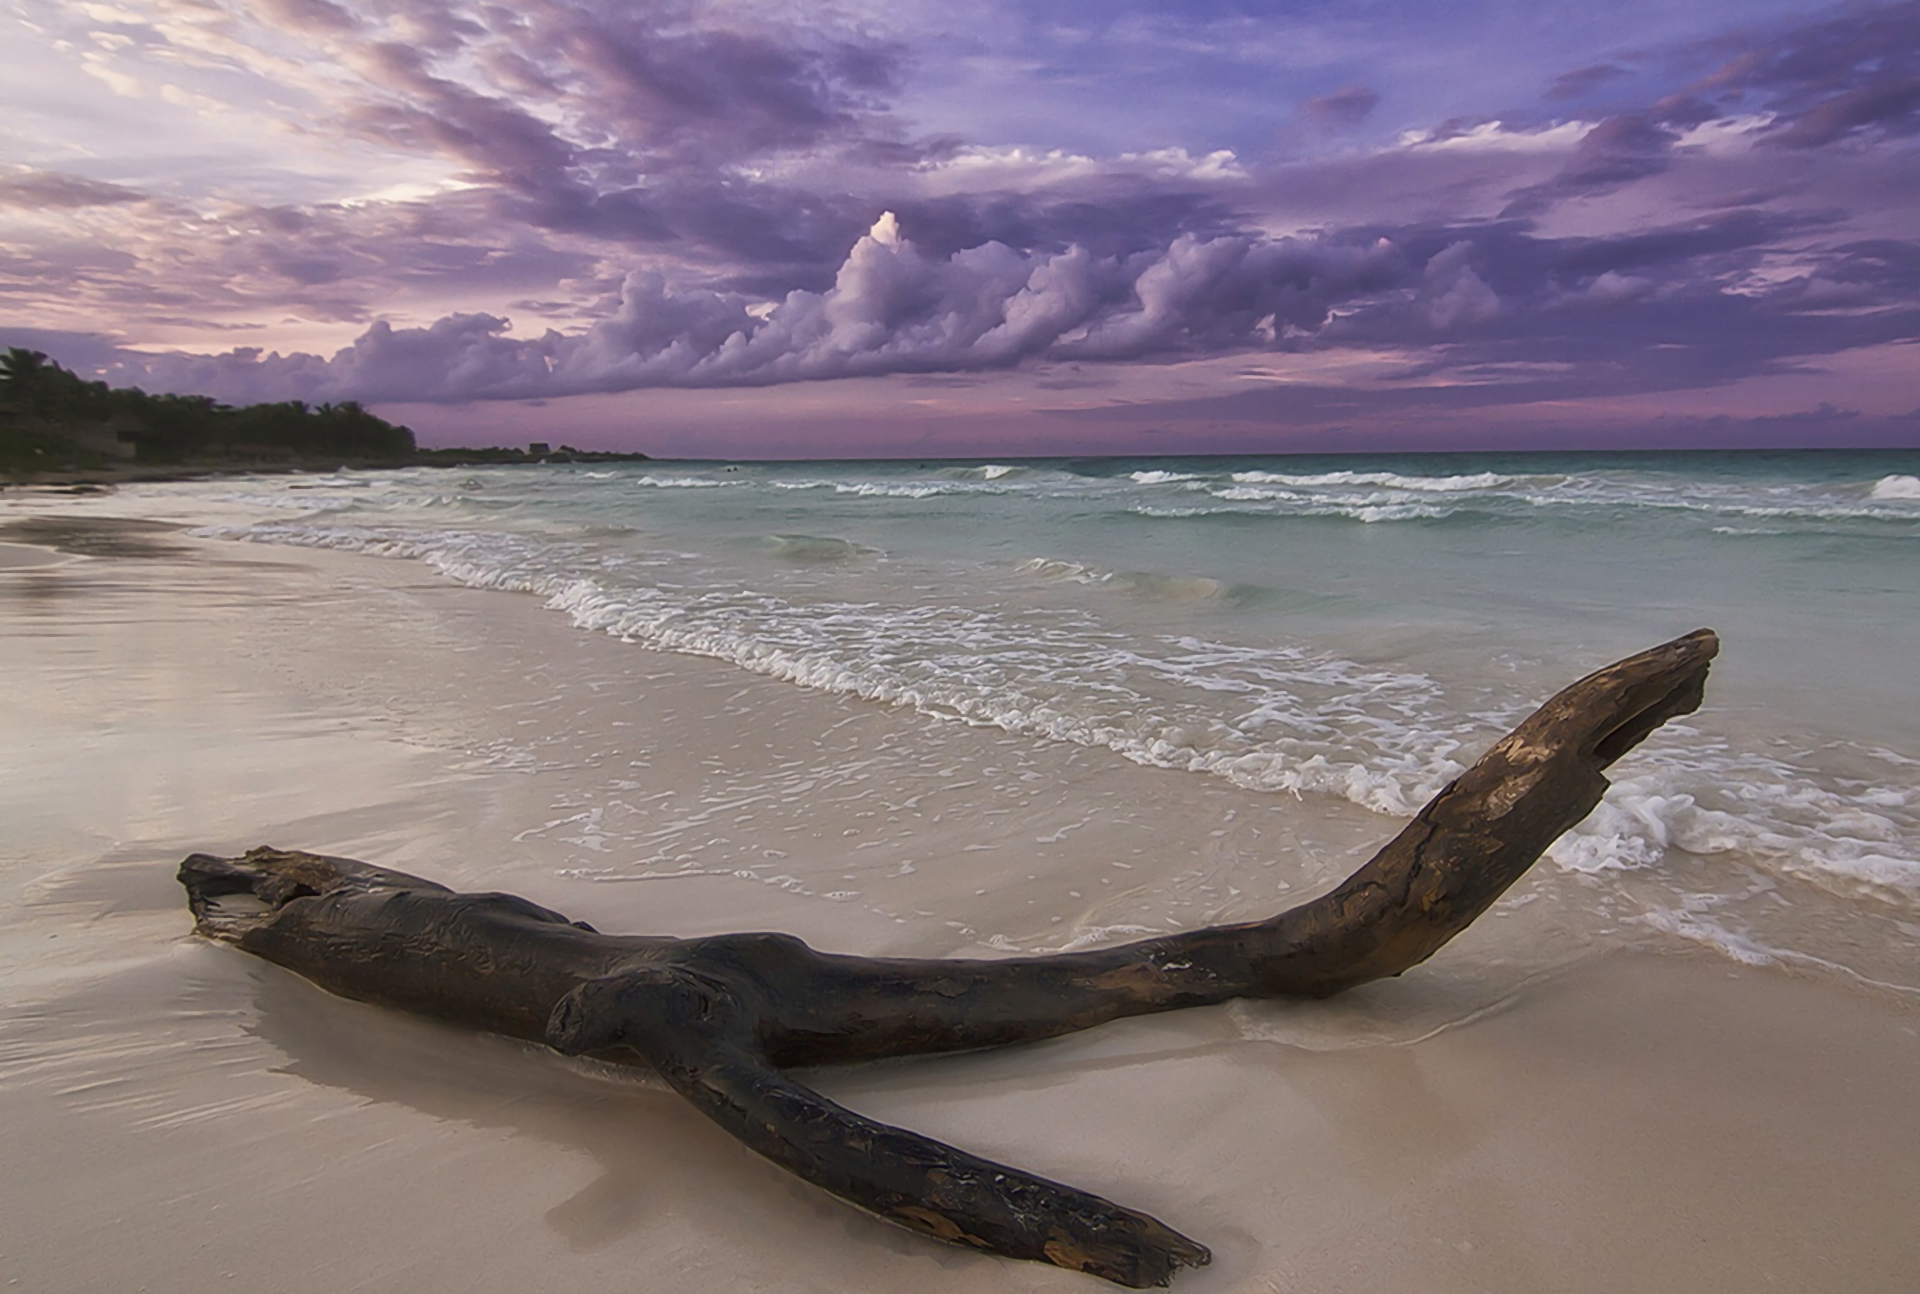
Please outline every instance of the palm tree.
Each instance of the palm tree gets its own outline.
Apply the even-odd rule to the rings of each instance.
[[[24,408],[31,408],[46,386],[48,356],[44,353],[19,347],[9,347],[0,357],[0,382],[4,387],[6,397]]]

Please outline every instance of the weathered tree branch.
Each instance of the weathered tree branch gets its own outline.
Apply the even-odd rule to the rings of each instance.
[[[1165,1284],[1180,1267],[1208,1263],[1208,1250],[1146,1215],[846,1111],[784,1075],[787,1067],[979,1048],[1051,1037],[1127,1016],[1250,997],[1323,996],[1418,965],[1483,912],[1562,833],[1591,811],[1608,785],[1601,771],[1667,720],[1697,709],[1718,639],[1705,629],[1606,667],[1557,694],[1438,795],[1375,858],[1330,893],[1262,922],[1223,926],[1090,952],[998,960],[873,959],[818,953],[793,936],[757,933],[690,939],[606,935],[509,894],[460,894],[429,881],[351,860],[261,847],[233,860],[192,854],[179,870],[199,932],[285,966],[332,991],[544,1043],[566,1054],[596,1053],[649,1064],[703,1112],[763,1156],[864,1209],[942,1240],[1088,1272],[1133,1288]]]

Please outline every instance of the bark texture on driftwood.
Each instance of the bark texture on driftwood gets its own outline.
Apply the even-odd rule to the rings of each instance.
[[[1052,1037],[1122,1017],[1250,997],[1320,997],[1416,966],[1469,924],[1598,802],[1607,785],[1602,770],[1670,718],[1696,710],[1718,639],[1704,629],[1604,668],[1557,694],[1438,795],[1376,857],[1331,892],[1272,918],[1078,953],[999,960],[877,959],[819,953],[791,935],[755,933],[696,938],[607,935],[509,894],[460,894],[430,881],[346,859],[262,847],[235,859],[192,854],[179,870],[200,933],[283,965],[331,991],[543,1043],[561,1052],[643,1061],[721,1126],[776,1164],[866,1210],[941,1240],[1079,1270],[1134,1288],[1165,1284],[1179,1268],[1209,1262],[1207,1249],[1149,1216],[840,1108],[782,1072],[789,1067],[972,1049]]]

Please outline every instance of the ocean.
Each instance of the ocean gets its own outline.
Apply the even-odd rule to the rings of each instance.
[[[1746,964],[1784,964],[1903,995],[1920,989],[1920,452],[1786,453],[1549,454],[762,463],[668,462],[270,476],[126,487],[121,497],[194,517],[202,534],[239,542],[331,548],[424,564],[451,582],[530,595],[584,631],[613,635],[637,652],[688,653],[902,714],[912,733],[872,756],[896,803],[964,789],[938,755],[942,732],[994,729],[1016,746],[1073,745],[1113,770],[1136,764],[1215,785],[1240,802],[1307,827],[1321,819],[1380,842],[1512,723],[1558,688],[1601,664],[1704,625],[1724,639],[1702,712],[1667,727],[1619,766],[1603,806],[1559,842],[1510,903],[1548,902],[1523,960],[1552,961],[1554,943],[1707,950]],[[1352,866],[1343,855],[1295,866],[1278,850],[1242,876],[1229,867],[1189,894],[1170,884],[1124,908],[1064,907],[1040,927],[963,933],[986,950],[1080,947],[1227,915],[1255,916]],[[710,873],[716,863],[627,798],[579,810],[575,876],[612,882]],[[1185,824],[1199,860],[1218,824]],[[581,742],[599,741],[590,712],[571,719]],[[789,769],[792,787],[826,772]]]

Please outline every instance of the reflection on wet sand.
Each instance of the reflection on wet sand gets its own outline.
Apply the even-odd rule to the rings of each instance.
[[[184,557],[190,550],[160,537],[185,529],[181,524],[141,519],[98,517],[32,516],[0,524],[0,541],[46,547],[60,553],[83,556],[127,558]]]
[[[0,1196],[0,1280],[24,1288],[341,1290],[740,1289],[931,1294],[1084,1293],[1088,1278],[934,1246],[836,1203],[755,1157],[650,1078],[332,998],[285,973],[195,940],[173,871],[186,852],[293,843],[529,897],[612,929],[675,933],[785,927],[823,947],[868,954],[991,955],[995,936],[1027,949],[1266,913],[1304,896],[1379,842],[1380,819],[1117,762],[1102,752],[921,719],[568,630],[530,600],[446,587],[413,567],[329,553],[249,550],[146,530],[185,556],[78,557],[0,574]],[[1209,1240],[1217,1263],[1180,1279],[1185,1294],[1289,1290],[1523,1294],[1554,1288],[1907,1291],[1920,1259],[1910,1208],[1920,1148],[1920,1023],[1913,1002],[1711,957],[1591,956],[1593,932],[1546,891],[1489,917],[1418,972],[1330,1004],[1196,1010],[1012,1051],[817,1073],[810,1080],[854,1109],[1124,1200]],[[608,881],[678,870],[689,858],[699,875],[675,886]]]

